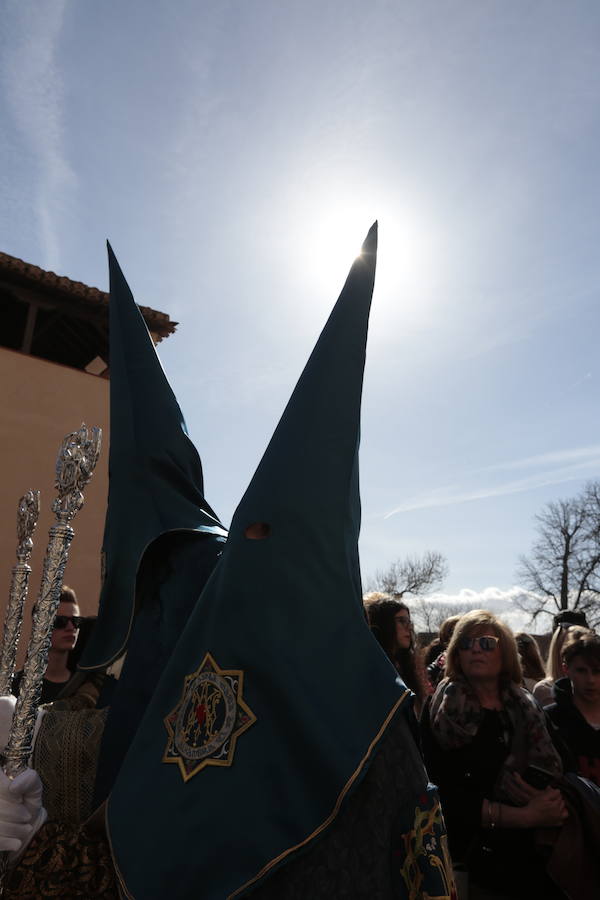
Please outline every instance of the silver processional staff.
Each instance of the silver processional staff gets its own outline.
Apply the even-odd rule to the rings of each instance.
[[[46,670],[53,623],[59,603],[64,572],[74,531],[70,523],[84,503],[83,490],[91,478],[98,459],[101,443],[101,428],[88,429],[84,423],[79,430],[66,436],[63,441],[57,458],[55,486],[58,494],[52,505],[56,520],[49,533],[49,540],[44,560],[40,589],[33,613],[32,630],[8,743],[4,753],[5,758],[4,771],[9,778],[14,778],[26,769],[32,749],[37,710],[41,696],[43,678]],[[6,852],[0,855],[0,898],[4,893],[8,856]]]
[[[8,744],[5,753],[5,773],[12,779],[26,768],[32,749],[33,735],[44,675],[46,670],[53,623],[58,605],[69,548],[74,532],[70,523],[84,503],[83,491],[92,476],[99,455],[101,443],[101,430],[82,425],[78,432],[71,433],[63,440],[57,459],[55,484],[58,495],[51,506],[57,522],[50,529],[39,594],[33,610],[32,630]]]
[[[17,646],[20,636],[23,618],[23,611],[28,591],[29,577],[32,569],[29,563],[33,547],[33,533],[37,524],[40,510],[40,491],[29,490],[19,501],[17,516],[17,562],[12,571],[10,593],[5,617],[3,642],[0,657],[0,696],[10,695],[14,672]]]

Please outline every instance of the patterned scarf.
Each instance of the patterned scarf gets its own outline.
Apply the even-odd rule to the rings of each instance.
[[[502,686],[500,692],[503,708],[512,726],[510,751],[497,782],[496,792],[499,799],[508,796],[503,788],[504,778],[510,773],[516,771],[522,774],[529,765],[535,765],[557,775],[562,774],[562,764],[546,728],[544,715],[530,694],[518,685],[511,682]],[[466,679],[450,680],[446,677],[440,683],[432,699],[430,713],[432,730],[437,741],[443,749],[450,750],[457,749],[471,743],[483,722],[484,712],[472,687]]]

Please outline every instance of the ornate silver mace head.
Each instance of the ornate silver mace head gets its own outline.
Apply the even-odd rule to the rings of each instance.
[[[65,437],[60,448],[56,464],[56,474],[55,485],[58,495],[51,505],[59,524],[68,524],[84,504],[83,491],[93,472],[99,456],[101,445],[101,429],[95,427],[89,428],[83,423],[81,428]]]
[[[32,536],[36,526],[40,511],[40,494],[39,490],[29,490],[26,494],[21,497],[18,505],[17,516],[17,550],[16,554],[18,563],[23,564],[28,563],[33,549],[33,541]]]

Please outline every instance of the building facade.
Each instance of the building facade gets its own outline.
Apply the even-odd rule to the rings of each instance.
[[[0,413],[0,574],[4,587],[0,595],[0,613],[3,621],[12,568],[16,561],[16,521],[18,500],[29,488],[41,490],[41,513],[35,535],[26,625],[28,631],[29,612],[38,590],[49,529],[54,521],[51,511],[56,456],[63,437],[84,423],[103,428],[103,444],[99,463],[86,492],[85,505],[74,520],[74,536],[64,581],[76,590],[84,616],[96,614],[100,585],[100,555],[108,487],[109,407],[108,331],[108,293],[47,271],[0,252],[0,308],[4,324],[0,332],[0,382],[4,399]],[[155,343],[171,335],[177,325],[165,314],[142,306],[140,308]],[[22,659],[27,635],[25,629],[18,654]]]

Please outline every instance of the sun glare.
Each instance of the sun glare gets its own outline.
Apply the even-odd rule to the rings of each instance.
[[[449,274],[448,244],[445,234],[445,217],[435,198],[415,186],[405,185],[402,191],[391,193],[388,187],[373,183],[357,185],[355,172],[334,174],[329,180],[294,183],[288,196],[289,227],[284,231],[290,270],[296,272],[295,281],[305,287],[305,305],[325,308],[340,292],[352,263],[360,253],[362,244],[374,220],[378,221],[378,254],[374,296],[378,322],[383,322],[391,335],[397,327],[422,329],[444,314],[441,304],[445,295],[442,287]]]
[[[308,260],[313,280],[320,289],[339,289],[353,261],[360,253],[361,245],[372,222],[377,218],[379,223],[379,244],[376,282],[378,295],[401,294],[409,304],[411,295],[426,295],[437,280],[440,266],[439,252],[440,248],[433,228],[416,214],[407,211],[401,216],[390,211],[355,207],[338,209],[319,218],[310,240]]]

